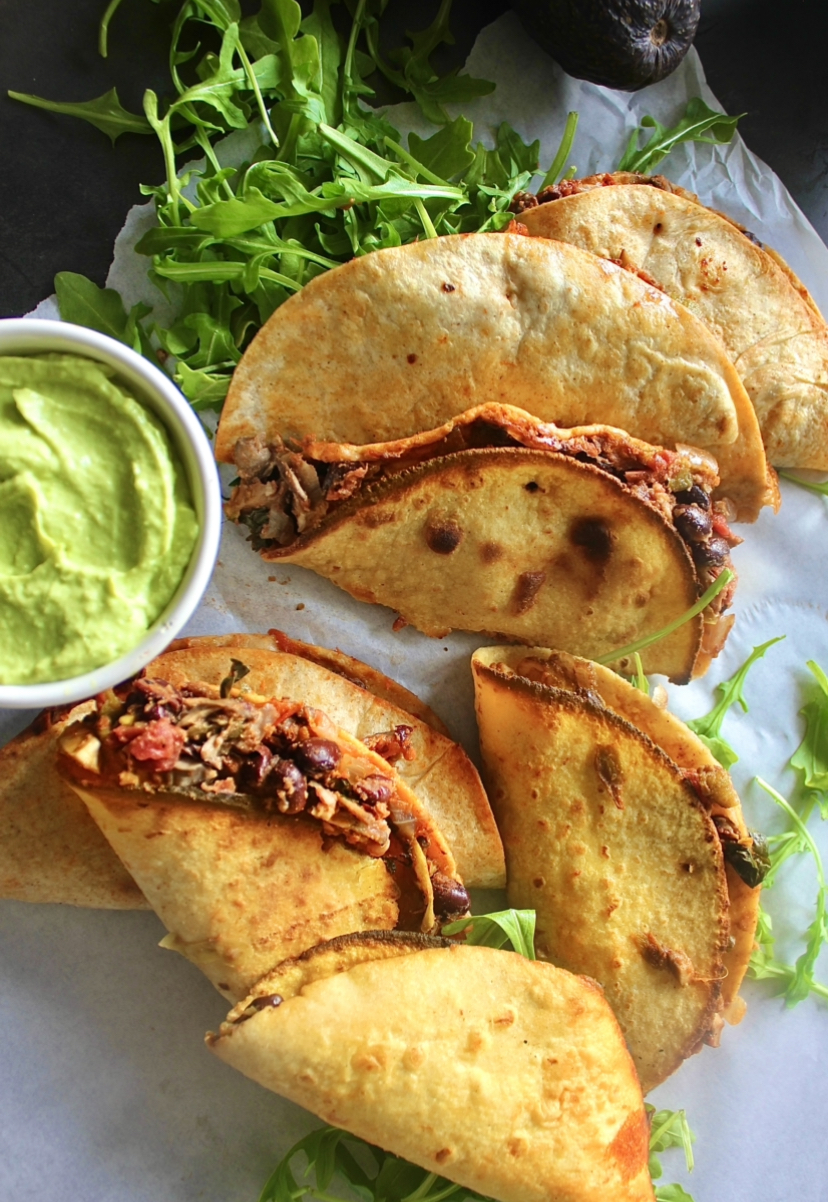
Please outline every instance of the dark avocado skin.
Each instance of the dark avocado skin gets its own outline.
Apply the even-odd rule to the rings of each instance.
[[[676,68],[693,42],[700,16],[700,0],[511,0],[511,4],[527,31],[557,62],[570,75],[612,88],[633,91],[664,78]]]

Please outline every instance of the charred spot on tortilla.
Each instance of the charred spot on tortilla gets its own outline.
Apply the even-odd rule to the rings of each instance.
[[[665,946],[651,932],[647,932],[644,936],[637,941],[640,953],[645,961],[654,968],[669,971],[676,979],[680,985],[686,985],[692,981],[695,974],[691,959],[682,951]]]
[[[609,791],[617,808],[623,811],[624,807],[621,791],[621,786],[623,779],[623,773],[617,750],[611,745],[603,745],[596,748],[595,759],[595,768],[600,781]]]
[[[540,570],[538,571],[528,571],[523,573],[518,577],[513,600],[515,613],[520,614],[528,612],[535,603],[539,592],[546,580],[546,571]]]
[[[437,554],[448,555],[457,550],[463,538],[463,531],[455,521],[449,519],[432,521],[426,526],[425,537],[428,547]]]
[[[416,353],[412,352],[407,355],[407,361],[410,366],[417,362],[418,356]]]
[[[504,547],[495,542],[483,542],[480,548],[480,558],[484,564],[491,564],[496,562],[501,559],[506,552]]]
[[[611,556],[616,538],[605,518],[580,518],[571,527],[570,538],[573,544],[582,549],[588,559],[596,563],[605,563]]]
[[[452,293],[456,291],[456,286],[448,282],[444,282],[442,286],[442,291],[448,294]]]

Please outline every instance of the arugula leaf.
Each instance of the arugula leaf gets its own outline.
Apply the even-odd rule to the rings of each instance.
[[[149,341],[139,323],[151,311],[150,307],[140,302],[127,313],[119,293],[114,289],[100,288],[81,274],[69,272],[57,273],[54,283],[60,312],[63,320],[91,328],[125,343],[140,353],[147,353]]]
[[[805,950],[794,965],[785,964],[774,958],[772,925],[768,916],[763,914],[761,928],[757,931],[758,950],[753,953],[750,960],[750,975],[757,980],[776,980],[783,984],[786,1006],[796,1006],[811,993],[828,999],[828,988],[814,978],[817,960],[828,939],[828,887],[820,853],[806,823],[811,812],[812,802],[804,816],[800,816],[790,803],[757,775],[757,783],[785,813],[791,822],[791,831],[781,835],[772,835],[767,843],[782,847],[785,860],[796,851],[808,852],[816,866],[817,894],[814,915],[805,936]],[[772,852],[772,874],[779,866],[780,858],[775,858]]]
[[[441,929],[445,935],[465,933],[465,943],[502,949],[508,942],[514,951],[531,960],[535,960],[534,937],[536,916],[533,910],[508,909],[504,911],[470,917],[447,924]]]
[[[726,567],[694,605],[677,618],[657,632],[639,639],[615,651],[596,658],[596,662],[605,666],[632,655],[668,636],[702,612],[734,578],[734,572]]]
[[[640,691],[649,697],[650,689],[649,682],[643,668],[641,657],[639,652],[635,652],[633,657],[635,673],[630,682]]]
[[[663,1170],[658,1154],[670,1148],[681,1147],[684,1151],[687,1170],[692,1172],[694,1165],[692,1146],[695,1136],[688,1125],[685,1110],[671,1111],[666,1110],[658,1111],[648,1102],[645,1107],[650,1118],[650,1130],[649,1149],[650,1153],[649,1168],[651,1178],[655,1181],[662,1176]]]
[[[650,1120],[649,1157],[649,1173],[654,1184],[661,1178],[663,1171],[660,1154],[671,1148],[678,1147],[683,1148],[687,1170],[692,1172],[694,1165],[692,1145],[695,1141],[695,1137],[688,1124],[685,1111],[656,1110],[651,1104],[645,1102],[645,1108]],[[692,1197],[679,1184],[655,1185],[655,1195],[658,1202],[693,1202]]]
[[[650,172],[681,142],[694,141],[712,144],[721,144],[730,142],[744,113],[733,117],[713,110],[698,96],[689,101],[683,116],[674,127],[665,127],[649,114],[643,118],[640,126],[631,135],[625,152],[617,166],[616,171],[627,171],[646,174]],[[643,146],[639,147],[640,138],[648,132],[652,131]]]
[[[778,473],[780,477],[785,479],[819,495],[828,496],[828,481],[820,482],[811,481],[802,479],[788,471],[780,469]]]
[[[790,761],[791,767],[803,773],[803,782],[806,788],[821,791],[828,790],[828,677],[815,661],[809,660],[806,664],[814,676],[821,691],[817,698],[807,703],[800,711],[806,721],[806,731],[802,741]],[[825,817],[825,804],[822,800],[823,812]]]
[[[457,1202],[490,1202],[477,1193],[383,1151],[361,1139],[337,1128],[325,1127],[301,1139],[289,1150],[265,1184],[258,1202],[296,1202],[305,1196],[325,1198],[326,1202],[348,1202],[354,1191],[368,1202],[414,1202],[439,1202],[450,1197]],[[358,1150],[363,1160],[370,1160],[372,1172],[362,1168],[350,1148]]]
[[[552,162],[538,189],[538,193],[558,182],[571,151],[577,129],[579,114],[571,110],[568,114],[560,144]],[[573,177],[577,169],[573,168],[572,173]]]
[[[51,101],[41,97],[9,90],[7,94],[11,98],[46,111],[78,117],[90,123],[109,137],[113,145],[119,136],[125,133],[152,134],[152,129],[145,117],[128,112],[121,104],[117,93],[117,89],[113,87],[110,91],[93,100],[82,102],[61,102]]]
[[[743,690],[746,678],[753,664],[763,657],[769,647],[783,640],[785,636],[778,636],[754,648],[750,656],[732,677],[716,686],[715,692],[719,694],[719,699],[712,709],[707,715],[687,722],[688,728],[695,733],[724,767],[728,768],[737,762],[739,757],[730,745],[720,736],[721,728],[725,717],[732,706],[738,703],[744,713],[748,713],[748,706],[743,694]]]

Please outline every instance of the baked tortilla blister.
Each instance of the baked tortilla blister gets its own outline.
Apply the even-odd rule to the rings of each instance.
[[[606,656],[681,619],[730,562],[730,548],[738,542],[727,524],[733,506],[714,498],[719,480],[710,458],[687,447],[677,452],[654,447],[609,426],[554,427],[510,405],[486,404],[455,417],[439,428],[394,442],[361,446],[306,440],[304,454],[289,450],[280,439],[266,445],[253,436],[236,444],[235,457],[240,477],[227,506],[228,515],[248,526],[254,547],[266,558],[310,567],[359,599],[391,606],[406,622],[437,638],[456,628],[497,634],[530,644],[556,645],[590,657]],[[645,669],[683,683],[705,669],[724,641],[732,619],[720,616],[732,597],[732,585],[706,610],[642,651]]]
[[[638,1081],[616,1020],[596,983],[511,952],[416,936],[374,932],[338,939],[278,966],[232,1011],[218,1033],[207,1037],[208,1045],[223,1061],[324,1119],[430,1171],[502,1202],[636,1202],[654,1197],[648,1170],[648,1125]]]
[[[486,778],[506,853],[509,905],[537,910],[537,955],[600,982],[625,1034],[645,1092],[656,1086],[705,1043],[718,1044],[723,1016],[739,1022],[745,1008],[737,993],[750,957],[758,914],[759,888],[747,884],[733,866],[753,848],[730,777],[695,736],[643,694],[601,666],[565,654],[533,648],[497,647],[480,649],[473,657],[477,713]]]

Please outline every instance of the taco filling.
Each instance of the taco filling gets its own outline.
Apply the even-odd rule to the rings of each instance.
[[[375,735],[365,745],[344,736],[322,711],[291,701],[234,696],[232,675],[218,688],[199,683],[174,686],[162,680],[141,677],[104,696],[96,711],[66,732],[61,741],[62,770],[77,786],[170,793],[270,815],[298,816],[318,822],[326,839],[337,839],[372,857],[381,858],[399,885],[410,885],[426,900],[415,925],[430,929],[435,919],[467,913],[468,896],[459,881],[439,870],[429,828],[404,800],[394,768],[370,747],[371,741],[388,758],[406,756],[410,728],[402,727]],[[407,923],[415,915],[400,915]]]

